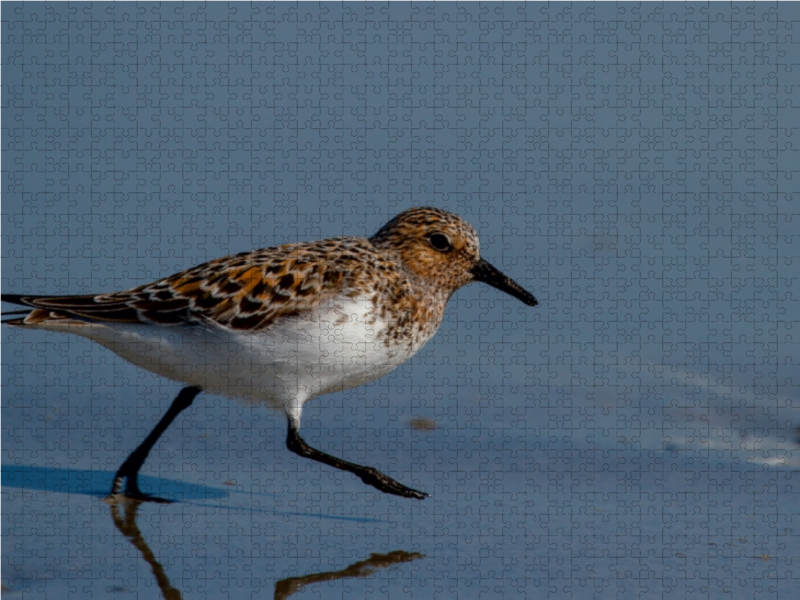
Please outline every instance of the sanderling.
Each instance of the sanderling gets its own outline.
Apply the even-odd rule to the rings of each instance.
[[[152,432],[126,459],[115,475],[110,496],[159,501],[140,492],[136,477],[153,446],[179,413],[190,405],[198,393],[205,391],[253,403],[266,403],[285,412],[288,419],[287,447],[294,453],[352,473],[381,492],[420,499],[429,495],[405,486],[375,469],[348,462],[308,446],[299,434],[302,405],[320,395],[356,387],[387,374],[414,355],[436,332],[451,294],[472,281],[484,282],[535,307],[537,299],[480,257],[477,233],[460,217],[438,209],[421,207],[407,210],[388,222],[372,238],[344,237],[260,249],[214,260],[158,281],[123,292],[67,296],[2,295],[2,300],[27,306],[24,317],[4,322],[11,325],[77,334],[101,344],[124,359],[144,369],[186,384]]]

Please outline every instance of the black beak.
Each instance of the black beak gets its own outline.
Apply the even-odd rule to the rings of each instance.
[[[527,305],[532,306],[537,306],[538,302],[534,296],[525,290],[514,281],[502,273],[482,258],[471,271],[475,281],[479,281],[488,284],[497,289],[517,298]]]

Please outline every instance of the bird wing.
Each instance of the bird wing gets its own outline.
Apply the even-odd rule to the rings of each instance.
[[[344,291],[360,252],[351,253],[350,260],[328,261],[336,243],[347,242],[347,237],[334,240],[287,245],[248,252],[215,260],[160,280],[126,291],[107,294],[66,296],[31,296],[3,294],[2,300],[31,307],[34,311],[11,323],[30,325],[56,320],[70,319],[79,321],[158,324],[166,326],[184,324],[212,324],[234,330],[258,331],[266,328],[278,318],[301,315],[312,312],[322,299]]]

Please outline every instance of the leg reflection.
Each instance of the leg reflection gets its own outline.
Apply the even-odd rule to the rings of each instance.
[[[409,562],[425,556],[419,553],[411,553],[403,551],[394,551],[386,554],[371,554],[369,559],[357,562],[340,571],[309,574],[305,576],[288,578],[276,582],[274,596],[274,600],[285,600],[305,586],[310,584],[349,578],[364,578],[378,570],[398,563]]]
[[[390,566],[423,558],[424,554],[407,552],[398,550],[384,554],[373,553],[367,560],[354,563],[343,570],[310,574],[300,577],[291,577],[275,582],[274,600],[285,600],[299,591],[304,587],[311,584],[351,578],[365,578],[379,570]],[[126,500],[110,504],[111,514],[115,527],[131,542],[151,568],[164,600],[181,600],[182,596],[179,590],[172,586],[162,566],[145,540],[137,524],[137,513],[142,501],[132,500]]]
[[[136,523],[137,513],[141,501],[135,500],[127,500],[123,502],[111,504],[111,513],[114,524],[123,535],[130,540],[132,544],[141,554],[144,559],[150,566],[162,595],[165,600],[181,600],[182,597],[180,591],[173,587],[168,579],[162,566],[144,539]],[[120,514],[120,503],[124,509],[124,518]]]

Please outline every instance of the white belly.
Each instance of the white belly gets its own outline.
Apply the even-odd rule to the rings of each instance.
[[[310,319],[287,318],[277,321],[265,331],[254,333],[233,332],[212,327],[190,326],[166,327],[107,323],[60,326],[51,329],[82,335],[105,346],[126,360],[151,372],[191,385],[197,385],[210,392],[249,402],[264,402],[298,416],[304,402],[319,395],[353,388],[383,376],[407,360],[423,346],[427,338],[391,346],[381,341],[387,324],[379,320],[368,326],[363,317],[368,311],[364,301],[348,301],[348,303],[320,311],[318,315]]]

